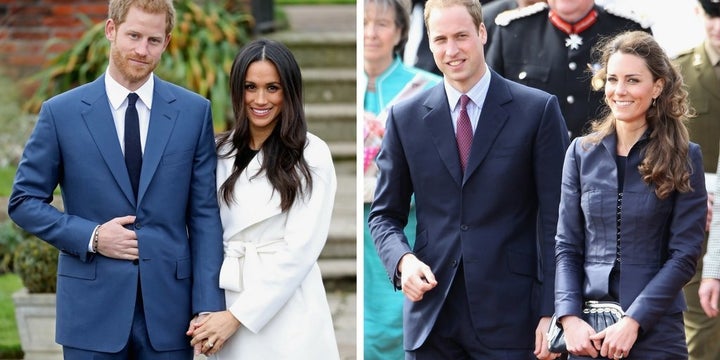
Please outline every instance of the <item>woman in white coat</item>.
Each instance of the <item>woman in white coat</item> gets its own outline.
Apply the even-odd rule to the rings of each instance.
[[[228,310],[210,314],[187,333],[193,336],[191,343],[213,359],[339,359],[330,311],[317,260],[325,244],[328,233],[336,188],[336,178],[329,148],[321,139],[307,132],[302,99],[302,82],[300,69],[291,52],[283,45],[274,41],[262,39],[250,43],[237,55],[232,66],[230,84],[235,122],[233,129],[220,135],[217,142],[219,160],[217,171],[218,196],[223,227],[225,258],[221,269],[219,282],[224,291]]]

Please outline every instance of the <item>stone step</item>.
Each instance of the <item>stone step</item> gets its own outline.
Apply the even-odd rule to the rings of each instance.
[[[338,173],[337,178],[338,183],[330,228],[326,245],[321,254],[321,258],[328,259],[354,259],[356,255],[356,218],[357,210],[356,205],[357,199],[356,178],[354,173]]]
[[[321,138],[328,143],[342,141],[355,141],[357,132],[356,119],[356,107],[355,103],[329,103],[325,104],[309,103],[305,105],[305,109],[309,130],[313,133]]]
[[[301,69],[320,68],[336,68],[355,69],[356,63],[356,36],[354,32],[301,32],[281,31],[267,36],[286,45],[293,53]]]
[[[334,141],[332,142],[328,142],[328,145],[331,151],[336,167],[336,171],[340,172],[340,169],[338,169],[338,163],[344,163],[349,162],[352,164],[345,164],[352,166],[348,169],[342,169],[350,171],[354,174],[356,171],[356,167],[354,162],[357,156],[357,145],[355,141]]]
[[[318,262],[323,279],[327,280],[330,279],[339,279],[356,277],[357,272],[357,262],[355,258],[347,259],[324,259],[320,258]]]
[[[304,68],[302,71],[304,86],[304,99],[306,103],[353,103],[356,99],[356,73],[355,69],[347,68],[332,68],[328,69],[314,68]]]

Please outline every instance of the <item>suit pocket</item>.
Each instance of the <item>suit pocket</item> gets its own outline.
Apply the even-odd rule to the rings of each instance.
[[[162,166],[175,166],[191,162],[193,159],[193,150],[188,150],[184,151],[176,152],[164,154],[161,161]]]
[[[509,251],[507,256],[508,264],[510,271],[516,274],[523,275],[531,277],[536,277],[537,269],[537,259],[533,256],[515,251]]]
[[[61,276],[75,278],[89,280],[94,280],[96,276],[97,261],[93,261],[86,263],[81,261],[74,256],[67,254],[61,252],[59,257],[58,266],[58,276]]]
[[[184,259],[179,259],[177,262],[176,275],[177,279],[186,279],[191,277],[192,271],[192,262],[190,258],[182,258]]]

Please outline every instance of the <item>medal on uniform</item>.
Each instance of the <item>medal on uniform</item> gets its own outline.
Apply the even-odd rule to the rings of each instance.
[[[549,13],[549,20],[558,29],[569,35],[565,40],[565,46],[572,50],[578,50],[583,43],[583,39],[579,34],[590,27],[596,22],[598,14],[596,10],[590,11],[587,15],[577,22],[573,24],[567,22],[558,16],[552,9]]]
[[[568,38],[565,41],[565,46],[568,47],[573,50],[577,50],[583,43],[583,39],[577,34],[570,34]]]

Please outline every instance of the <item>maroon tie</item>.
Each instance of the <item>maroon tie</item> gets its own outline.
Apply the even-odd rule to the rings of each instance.
[[[467,110],[467,105],[470,99],[467,95],[462,95],[460,99],[461,105],[461,110],[457,122],[457,132],[456,137],[459,155],[462,168],[464,173],[470,153],[472,143],[473,133],[472,127]]]

